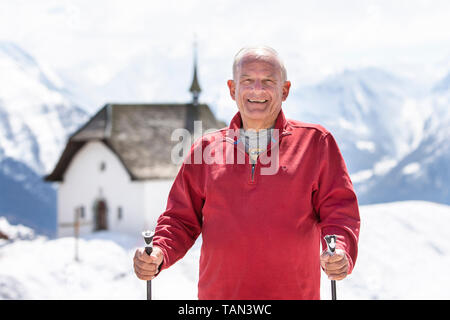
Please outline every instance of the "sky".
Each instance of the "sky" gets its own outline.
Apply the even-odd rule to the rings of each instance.
[[[44,0],[38,1],[0,0],[0,40],[12,41],[24,48],[41,63],[74,83],[82,85],[92,92],[123,75],[124,70],[137,64],[156,71],[147,73],[145,79],[151,78],[160,83],[142,94],[133,92],[137,99],[152,100],[185,100],[190,98],[187,89],[191,81],[194,37],[198,45],[199,74],[206,101],[228,99],[225,83],[230,76],[233,56],[243,45],[264,44],[274,47],[284,59],[294,91],[297,86],[316,83],[325,77],[343,70],[372,66],[378,66],[427,83],[437,81],[450,70],[450,1],[403,0],[391,1],[382,0],[266,1],[241,1],[237,0],[217,1],[188,0],[184,1],[99,0],[95,1]],[[179,95],[166,88],[184,89]],[[91,94],[97,103],[106,98]],[[167,70],[170,75],[161,76]]]

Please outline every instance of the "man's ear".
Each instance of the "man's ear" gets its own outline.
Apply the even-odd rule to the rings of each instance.
[[[289,94],[290,89],[291,85],[291,82],[289,81],[285,81],[283,85],[282,92],[282,101],[285,101]]]
[[[228,88],[229,86],[230,95],[234,101],[235,99],[235,84],[234,80],[228,80],[227,82]]]

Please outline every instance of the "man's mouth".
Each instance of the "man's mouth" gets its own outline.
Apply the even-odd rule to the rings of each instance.
[[[269,100],[263,99],[248,99],[247,98],[248,102],[255,103],[264,103],[268,101]]]

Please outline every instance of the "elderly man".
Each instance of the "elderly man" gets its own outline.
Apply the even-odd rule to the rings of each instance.
[[[229,91],[239,110],[228,127],[203,136],[194,143],[187,158],[212,146],[214,150],[223,149],[224,157],[242,157],[245,161],[184,162],[175,180],[169,195],[166,211],[159,217],[154,238],[154,252],[148,257],[142,249],[137,250],[134,259],[135,272],[141,280],[153,279],[159,271],[167,268],[183,257],[202,232],[202,242],[198,291],[198,299],[320,299],[320,272],[321,266],[331,280],[341,280],[351,273],[356,260],[360,221],[357,200],[342,156],[332,135],[322,126],[286,119],[282,110],[282,103],[288,97],[290,86],[284,65],[275,50],[268,47],[252,47],[240,50],[235,57],[233,68],[233,80],[228,81]],[[336,254],[332,256],[327,253],[323,236],[332,234],[337,235]],[[276,170],[266,170],[275,164]],[[320,250],[321,241],[323,250],[321,255]]]

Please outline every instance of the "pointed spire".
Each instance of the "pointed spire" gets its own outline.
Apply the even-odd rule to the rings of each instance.
[[[193,103],[194,105],[198,105],[198,100],[201,90],[198,80],[197,75],[197,43],[195,39],[194,44],[194,69],[193,80],[190,89],[191,94],[192,92],[193,98]]]

